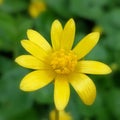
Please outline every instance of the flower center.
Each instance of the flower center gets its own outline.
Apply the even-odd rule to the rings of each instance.
[[[73,72],[77,63],[77,56],[71,51],[67,52],[66,53],[64,49],[60,49],[62,50],[56,51],[54,52],[51,57],[52,58],[50,64],[52,68],[56,73],[61,74],[70,74],[68,73]]]

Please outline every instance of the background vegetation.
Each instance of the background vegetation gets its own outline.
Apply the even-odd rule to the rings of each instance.
[[[96,26],[102,30],[100,41],[97,45],[85,59],[100,60],[98,61],[104,62],[110,66],[113,70],[112,74],[104,76],[90,76],[94,81],[96,85],[97,89],[97,97],[95,103],[91,106],[85,106],[81,101],[75,92],[71,87],[71,95],[69,103],[65,111],[69,111],[73,117],[74,120],[120,120],[120,0],[48,0],[44,1],[47,7],[46,11],[42,13],[36,18],[32,18],[29,13],[28,10],[31,1],[27,0],[5,0],[1,0],[0,11],[0,120],[48,120],[48,116],[50,111],[54,109],[53,96],[53,84],[52,84],[35,92],[27,93],[19,90],[19,84],[22,78],[30,71],[17,65],[14,61],[15,58],[20,55],[26,53],[24,49],[21,47],[20,40],[26,38],[26,33],[27,29],[31,28],[40,32],[50,43],[50,30],[51,24],[55,19],[59,19],[62,22],[63,26],[70,17],[74,18],[76,25],[76,33],[75,44],[84,36],[89,33],[92,32],[94,27]]]

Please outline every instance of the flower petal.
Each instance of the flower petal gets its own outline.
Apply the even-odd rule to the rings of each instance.
[[[69,76],[69,80],[71,84],[78,94],[84,103],[84,104],[89,105],[90,105],[94,102],[96,95],[96,88],[94,84],[91,79],[87,76],[83,74],[76,73],[76,74]]]
[[[57,20],[56,20],[52,23],[51,32],[51,39],[52,45],[54,50],[58,50],[60,47],[61,34],[63,30],[61,23]]]
[[[66,106],[68,103],[68,102],[70,95],[70,91],[69,84],[66,77],[60,76],[56,78],[55,81],[54,96],[55,105],[58,110],[63,110]]]
[[[84,60],[86,61],[82,61],[78,62],[77,68],[79,68],[76,70],[82,73],[93,74],[109,74],[111,71],[110,67],[103,63],[96,61],[92,61]]]
[[[95,32],[91,33],[84,37],[75,47],[76,48],[73,48],[74,53],[77,55],[78,59],[81,59],[82,58],[91,51],[91,50],[97,43],[99,39],[100,34],[98,33],[100,32]]]
[[[18,57],[15,59],[15,62],[24,67],[32,69],[49,69],[49,66],[43,62],[31,55],[22,55]]]
[[[25,49],[26,50],[34,56],[38,58],[39,58],[39,59],[44,61],[46,59],[47,55],[47,54],[43,49],[32,42],[28,40],[22,40],[21,43],[22,45]]]
[[[66,24],[63,31],[61,39],[61,48],[62,48],[66,50],[70,50],[72,47],[74,41],[75,31],[75,23],[73,19],[70,19]]]
[[[20,84],[20,89],[24,91],[34,91],[39,89],[45,86],[51,82],[54,78],[55,77],[54,73],[51,72],[47,70],[37,70],[39,71],[34,71],[25,76],[22,80]]]
[[[48,52],[52,50],[50,49],[52,49],[50,45],[44,37],[39,33],[38,32],[31,29],[30,28],[27,32],[27,37],[28,35],[29,40],[36,44],[46,51],[48,51]]]

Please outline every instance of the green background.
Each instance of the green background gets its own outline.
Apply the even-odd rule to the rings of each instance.
[[[90,75],[96,85],[97,91],[97,96],[95,102],[92,106],[87,106],[82,103],[75,91],[71,87],[71,94],[69,103],[67,107],[66,106],[66,111],[70,112],[74,120],[120,120],[120,57],[120,0],[46,0],[45,3],[47,6],[47,11],[39,15],[36,19],[31,18],[28,12],[29,0],[3,0],[3,4],[0,7],[0,120],[48,120],[48,116],[50,111],[54,109],[53,96],[53,83],[37,91],[29,93],[24,92],[19,90],[19,84],[21,80],[30,70],[21,67],[14,62],[14,59],[18,56],[26,53],[19,41],[27,37],[26,34],[27,29],[31,28],[40,32],[50,43],[50,31],[52,22],[56,19],[59,19],[63,25],[67,22],[69,18],[73,18],[76,23],[76,34],[75,41],[74,45],[83,37],[92,31],[93,27],[97,25],[101,27],[103,31],[102,32],[99,43],[97,45],[85,58],[86,59],[98,60],[107,64],[112,68],[113,72],[109,75],[103,75],[99,76],[95,75]]]

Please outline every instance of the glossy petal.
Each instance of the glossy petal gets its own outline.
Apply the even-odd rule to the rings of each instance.
[[[91,79],[87,76],[83,74],[76,73],[76,74],[70,76],[69,79],[69,80],[71,84],[78,94],[84,103],[84,104],[89,105],[90,105],[94,102],[96,95],[96,88],[94,84]]]
[[[22,55],[18,57],[15,59],[15,62],[24,67],[32,69],[49,69],[49,66],[40,60],[31,55]]]
[[[28,35],[29,40],[36,44],[46,51],[48,51],[48,52],[52,50],[50,49],[52,49],[50,45],[44,37],[39,33],[38,32],[31,29],[30,28],[27,32],[27,37]]]
[[[67,82],[66,77],[60,76],[56,78],[55,81],[54,96],[55,105],[58,110],[63,110],[66,106],[68,103],[68,102],[70,95],[70,90],[68,80]]]
[[[37,70],[39,71],[35,71],[30,73],[23,78],[20,84],[20,89],[24,91],[34,91],[39,89],[45,86],[51,82],[54,78],[55,77],[54,73],[51,72],[46,70]]]
[[[97,43],[99,39],[100,34],[98,32],[94,32],[92,33],[91,33],[84,37],[75,47],[76,48],[73,48],[74,53],[77,55],[78,59],[84,58],[83,57],[87,54],[88,54]]]
[[[110,67],[103,63],[96,61],[92,61],[84,60],[86,61],[82,61],[78,62],[77,68],[79,68],[76,70],[82,73],[93,74],[109,74],[111,71]]]
[[[70,19],[65,25],[62,35],[61,40],[61,48],[65,49],[66,50],[70,50],[72,47],[74,41],[75,31],[75,23],[73,19]]]
[[[27,51],[33,55],[34,56],[38,58],[43,61],[46,59],[47,55],[47,54],[43,49],[32,42],[28,40],[22,40],[21,43],[22,45],[25,49]]]
[[[57,20],[56,20],[52,23],[51,32],[51,39],[52,45],[54,50],[58,50],[60,47],[61,34],[63,30],[61,23]]]

